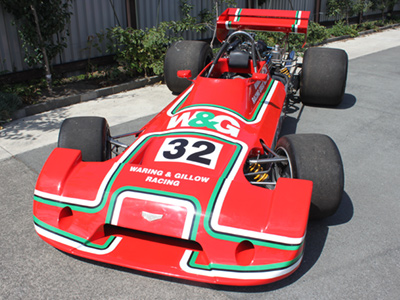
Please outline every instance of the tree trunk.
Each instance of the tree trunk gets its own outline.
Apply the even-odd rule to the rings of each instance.
[[[41,33],[40,29],[39,20],[36,11],[35,7],[31,4],[30,7],[35,20],[37,35],[38,33],[39,41],[41,46],[41,50],[43,55],[44,64],[46,75],[46,80],[49,93],[52,94],[52,77],[50,69],[50,67],[48,59],[47,54]]]

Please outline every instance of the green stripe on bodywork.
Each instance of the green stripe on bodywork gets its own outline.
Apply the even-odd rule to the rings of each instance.
[[[91,208],[92,207],[87,207],[57,201],[58,200],[45,199],[41,197],[34,195],[34,201],[35,201],[49,205],[62,208],[67,206],[71,208],[72,210],[87,213],[96,213],[102,210],[105,206],[106,202],[102,200],[98,206]]]
[[[69,239],[86,246],[92,248],[103,250],[109,247],[110,244],[114,241],[115,237],[116,236],[110,236],[105,243],[101,245],[95,244],[91,242],[87,239],[77,236],[65,231],[47,224],[44,222],[38,219],[37,217],[33,216],[34,220],[34,223],[48,231],[52,232],[53,233],[64,237],[65,238]]]
[[[149,137],[140,143],[130,155],[122,162],[114,173],[106,187],[103,197],[100,203],[97,207],[85,207],[83,206],[60,202],[56,200],[46,199],[34,195],[34,200],[45,204],[63,208],[67,206],[71,208],[72,210],[87,213],[96,213],[103,209],[107,201],[108,196],[110,189],[117,176],[124,165],[128,161],[143,147],[149,138]]]
[[[240,20],[240,15],[242,11],[242,9],[240,9],[237,16],[237,22],[241,21]]]
[[[270,271],[274,270],[287,268],[296,263],[303,256],[303,250],[297,257],[292,260],[277,263],[262,265],[251,265],[245,266],[235,265],[219,264],[211,263],[207,265],[202,265],[195,262],[200,252],[194,252],[191,257],[188,263],[190,267],[199,269],[208,270],[232,271],[260,272],[265,271]]]
[[[295,17],[294,24],[292,26],[292,32],[296,32],[296,28],[297,24],[298,24],[300,11],[296,11],[296,15]]]
[[[182,100],[180,104],[172,111],[173,115],[174,113],[180,110],[180,108],[184,103],[187,99],[190,94],[190,91]]]
[[[204,221],[204,227],[209,235],[217,239],[225,240],[234,242],[239,243],[245,240],[251,241],[253,244],[273,248],[284,250],[297,250],[301,247],[303,243],[296,245],[287,245],[250,238],[238,236],[233,235],[224,233],[220,233],[213,230],[210,225],[211,217],[213,213],[213,209],[216,201],[226,178],[233,167],[234,162],[239,155],[241,149],[237,148],[231,160],[221,176],[220,177],[214,190],[212,194],[205,214]]]
[[[184,103],[187,99],[189,95],[189,94],[185,97],[179,105],[174,109],[173,108],[172,114],[175,114],[182,110],[187,108],[198,107],[213,107],[222,109],[230,112],[236,115],[244,120],[248,122],[250,122],[254,121],[257,117],[260,110],[271,90],[272,86],[275,81],[275,80],[272,79],[263,95],[261,100],[257,106],[251,118],[247,118],[242,115],[238,112],[234,110],[220,105],[212,104],[197,104],[189,105],[181,109]]]

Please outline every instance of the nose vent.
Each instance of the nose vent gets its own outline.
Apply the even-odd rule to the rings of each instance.
[[[236,249],[236,254],[235,252],[236,260],[238,265],[245,266],[250,265],[254,258],[255,252],[255,248],[253,244],[249,241],[246,240],[239,243]]]
[[[188,250],[197,251],[203,251],[203,250],[200,244],[194,241],[160,235],[152,233],[135,230],[121,227],[112,225],[104,225],[104,235],[109,236],[114,235],[112,236],[128,237],[136,239],[156,243],[154,244],[159,244],[159,243],[168,245]]]
[[[72,223],[72,219],[73,214],[71,208],[67,206],[60,210],[58,221],[59,228],[63,230],[67,230],[70,226]]]

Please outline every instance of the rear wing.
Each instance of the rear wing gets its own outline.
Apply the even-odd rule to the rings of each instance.
[[[280,10],[262,9],[252,9],[228,8],[220,15],[217,21],[217,38],[222,42],[227,37],[229,30],[244,30],[267,31],[290,33],[301,33],[306,34],[310,15],[309,11]]]

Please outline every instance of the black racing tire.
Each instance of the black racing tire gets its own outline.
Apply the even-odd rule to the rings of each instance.
[[[212,51],[208,43],[200,41],[195,41],[181,40],[173,43],[166,53],[164,65],[164,74],[167,87],[174,93],[178,94],[184,91],[191,83],[189,80],[177,77],[177,71],[182,70],[191,70],[192,75],[192,79],[195,78],[212,59],[213,55]]]
[[[332,139],[326,135],[318,134],[293,134],[281,137],[278,141],[276,148],[278,154],[287,156],[291,165],[293,178],[309,180],[313,181],[313,187],[310,211],[310,219],[321,219],[333,215],[337,210],[341,202],[344,186],[344,174],[342,160],[338,148]]]
[[[110,134],[108,124],[105,118],[99,117],[74,117],[65,119],[62,124],[59,132],[58,143],[58,147],[81,150],[82,154],[82,160],[91,162],[98,161],[104,161],[111,158],[111,153],[109,139]]]
[[[307,105],[326,106],[336,106],[340,104],[344,95],[346,85],[348,65],[348,57],[346,52],[340,49],[320,48],[310,48],[304,53],[303,64],[300,79],[300,98],[303,103]]]

